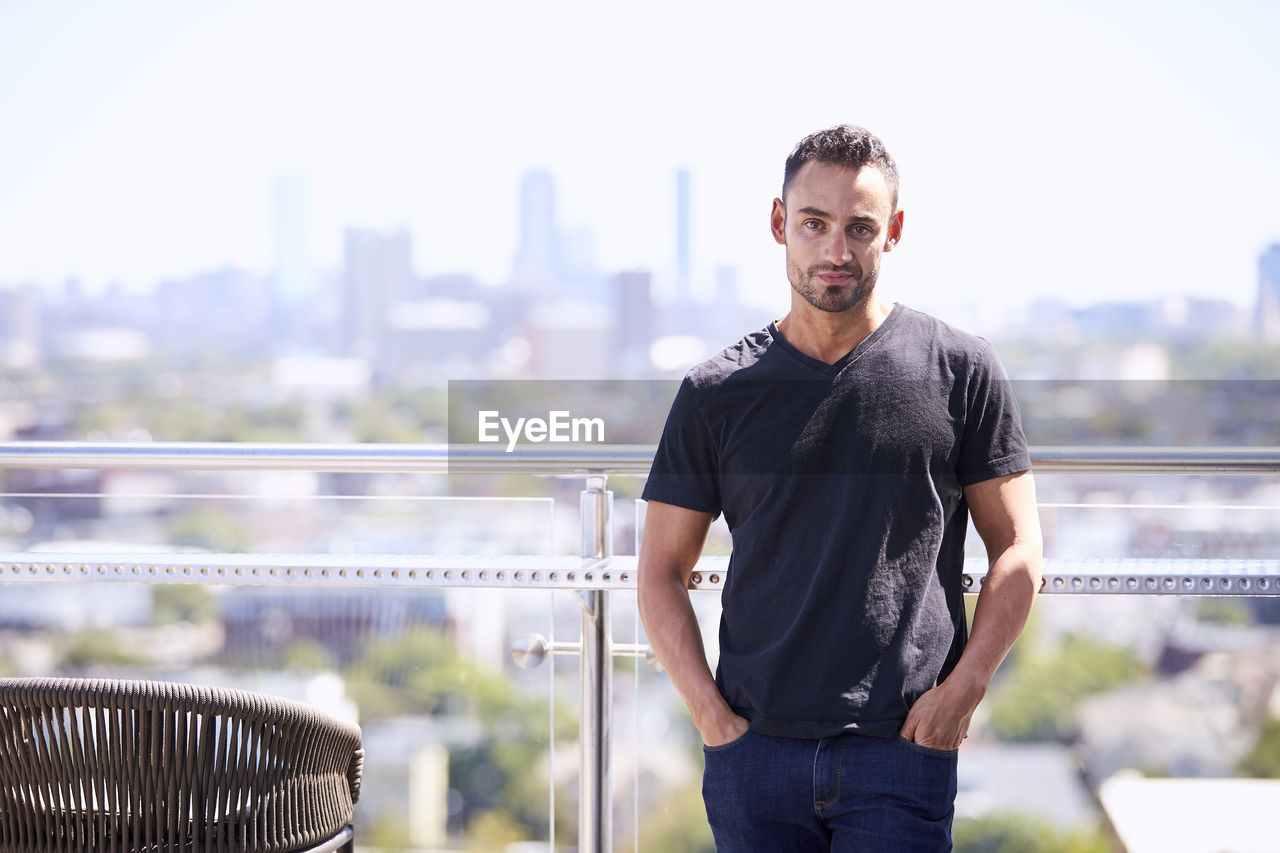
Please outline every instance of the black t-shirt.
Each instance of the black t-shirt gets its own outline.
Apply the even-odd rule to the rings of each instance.
[[[777,736],[816,738],[852,731],[893,738],[916,698],[948,675],[963,649],[966,635],[961,583],[967,516],[962,487],[1031,467],[1017,407],[996,355],[987,342],[899,304],[871,336],[832,366],[797,351],[770,325],[690,370],[677,393],[642,497],[726,517],[734,544],[724,589],[717,684],[730,706],[760,732]]]

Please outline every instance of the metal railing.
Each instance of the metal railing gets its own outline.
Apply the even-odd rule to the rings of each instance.
[[[0,468],[227,470],[417,473],[508,473],[576,475],[586,478],[580,500],[582,543],[580,556],[362,555],[155,553],[86,554],[18,552],[0,554],[0,581],[42,581],[101,579],[159,582],[468,587],[568,589],[576,592],[583,607],[580,643],[525,650],[534,657],[568,651],[579,653],[581,679],[579,849],[593,852],[611,850],[609,767],[612,645],[609,630],[609,591],[636,586],[636,557],[614,557],[611,533],[612,493],[606,489],[608,474],[644,475],[655,453],[652,446],[575,446],[570,450],[526,446],[513,451],[438,445],[0,442]],[[1071,560],[1048,557],[1045,564],[1045,593],[1244,595],[1280,595],[1280,560]],[[1036,471],[1167,474],[1280,474],[1280,448],[1112,448],[1046,447],[1031,450]],[[691,589],[721,588],[729,558],[704,556],[695,568]],[[977,591],[986,570],[985,560],[966,560],[963,584],[971,591]],[[617,650],[625,654],[644,654],[640,647]]]

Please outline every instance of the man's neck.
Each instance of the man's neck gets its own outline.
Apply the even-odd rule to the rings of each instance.
[[[892,310],[892,304],[882,300],[873,292],[865,301],[845,311],[836,313],[820,311],[798,297],[794,298],[790,312],[776,323],[778,330],[785,340],[799,351],[826,364],[834,364],[854,349],[880,326]]]

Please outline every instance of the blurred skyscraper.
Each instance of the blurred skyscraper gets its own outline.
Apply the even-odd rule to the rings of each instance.
[[[1280,344],[1280,243],[1271,245],[1259,260],[1259,276],[1255,318],[1257,334],[1264,343]]]
[[[520,195],[520,241],[514,261],[512,283],[518,287],[543,292],[553,291],[557,283],[557,257],[558,229],[556,224],[554,183],[551,175],[545,171],[532,171],[523,176]]]
[[[544,297],[582,299],[600,303],[608,302],[609,296],[595,267],[595,243],[593,234],[586,228],[564,228],[557,219],[554,179],[546,170],[526,173],[522,181],[520,196],[520,242],[514,259],[511,282],[514,287]]]
[[[676,262],[676,302],[678,306],[688,306],[692,301],[691,272],[691,225],[690,202],[690,173],[688,169],[682,168],[676,171],[676,208],[675,212]]]
[[[7,288],[0,288],[0,366],[19,368],[32,367],[41,360],[42,338],[41,308],[38,289],[33,285],[25,284]]]
[[[651,274],[647,271],[635,270],[617,273],[612,279],[616,329],[616,368],[622,377],[643,377],[651,373],[649,350],[653,340],[653,310],[651,298]]]
[[[282,173],[274,177],[272,203],[274,250],[274,292],[278,302],[286,304],[297,303],[314,291],[314,274],[311,264],[309,245],[309,186],[305,176],[298,173]]]
[[[392,308],[412,292],[413,280],[410,233],[404,229],[383,233],[368,229],[348,228],[344,236],[343,301],[343,338],[346,354],[367,359],[373,366],[376,379],[385,379],[392,370],[396,357],[394,350],[396,336],[390,333]]]

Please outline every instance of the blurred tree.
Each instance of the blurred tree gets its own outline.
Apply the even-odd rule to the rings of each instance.
[[[282,665],[287,668],[296,668],[310,670],[331,670],[336,668],[336,662],[333,655],[322,643],[312,639],[295,639],[281,653]]]
[[[152,609],[154,622],[159,625],[181,622],[197,623],[216,616],[210,590],[199,584],[175,584],[158,584],[152,587]]]
[[[549,749],[550,707],[546,699],[521,693],[502,670],[484,667],[460,654],[449,636],[435,629],[419,628],[391,640],[372,640],[344,672],[350,694],[357,700],[365,720],[404,714],[459,717],[479,721],[484,735],[477,741],[449,745],[449,784],[463,799],[453,829],[465,829],[486,813],[494,813],[481,828],[482,835],[496,828],[499,815],[521,826],[524,839],[545,837],[549,829],[549,791],[544,759]],[[576,740],[576,718],[558,709],[556,739]]]
[[[1259,732],[1258,738],[1253,748],[1240,762],[1239,769],[1242,774],[1253,777],[1280,779],[1280,718],[1268,717],[1263,723]]]
[[[143,665],[143,660],[129,649],[126,643],[121,641],[116,633],[110,630],[97,628],[89,628],[78,631],[70,636],[62,653],[61,670],[68,675],[79,675],[94,667],[104,666],[115,667],[135,667]]]
[[[1205,596],[1194,600],[1196,620],[1202,622],[1232,625],[1250,625],[1253,620],[1253,613],[1246,601],[1238,598],[1218,596]]]
[[[1133,652],[1090,639],[1068,635],[1061,648],[1048,656],[1031,657],[1024,654],[996,684],[986,702],[989,724],[1000,737],[1015,741],[1059,740],[1070,741],[1076,734],[1076,708],[1085,696],[1140,679],[1148,675],[1148,668]]]
[[[668,790],[655,800],[641,820],[639,836],[639,851],[662,851],[666,853],[714,853],[715,845],[708,822],[699,783],[693,783],[684,788]]]
[[[1057,830],[1050,824],[1042,820],[1017,813],[1006,812],[975,819],[957,821],[953,829],[954,853],[1112,853],[1117,849],[1103,831],[1093,828],[1083,828],[1065,832]]]
[[[248,530],[235,513],[227,509],[206,508],[175,515],[170,522],[169,537],[172,543],[180,546],[201,548],[216,552],[235,553],[248,551],[252,544],[252,538]]]

